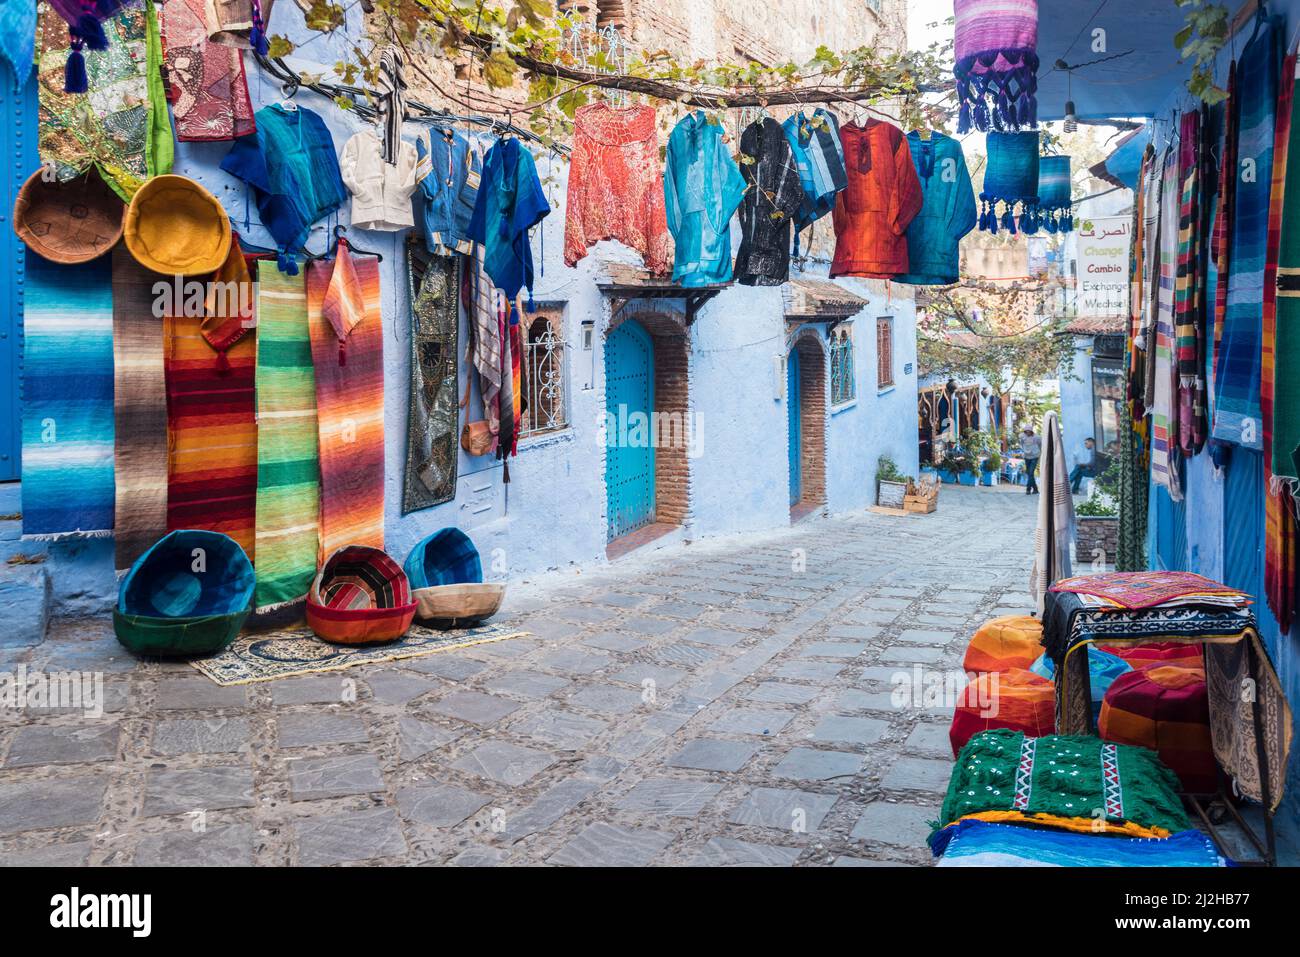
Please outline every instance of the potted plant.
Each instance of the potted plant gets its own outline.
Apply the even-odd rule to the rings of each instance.
[[[1097,565],[1112,565],[1118,550],[1118,493],[1119,471],[1117,462],[1113,462],[1110,467],[1095,480],[1091,496],[1076,507],[1076,561],[1081,564],[1087,562]]]
[[[1002,465],[1001,454],[995,450],[990,450],[983,458],[980,465],[981,474],[980,479],[980,484],[991,487],[997,484],[998,478]]]
[[[948,452],[939,464],[939,472],[943,481],[953,484],[975,485],[976,481],[974,473],[974,461],[968,453],[959,449],[955,449]]]
[[[890,456],[881,456],[878,460],[876,477],[877,481],[877,506],[902,509],[904,502],[904,498],[912,477],[902,474]]]

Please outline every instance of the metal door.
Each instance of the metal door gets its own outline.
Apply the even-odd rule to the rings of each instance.
[[[4,119],[0,133],[0,154],[8,171],[3,177],[4,185],[0,198],[0,251],[4,265],[0,270],[0,420],[0,482],[18,480],[21,473],[21,427],[20,422],[21,342],[23,309],[24,247],[12,230],[11,213],[19,189],[38,165],[37,144],[37,85],[34,72],[20,92],[16,93],[12,67],[0,61],[0,91],[4,104]]]
[[[627,320],[607,337],[605,347],[607,432],[606,469],[608,520],[607,540],[611,540],[655,522],[655,455],[651,425],[654,406],[653,376],[654,354],[652,339],[635,320]]]
[[[800,366],[798,350],[794,348],[787,357],[786,400],[788,416],[789,497],[790,505],[795,506],[801,500],[802,470],[801,401],[800,392]]]

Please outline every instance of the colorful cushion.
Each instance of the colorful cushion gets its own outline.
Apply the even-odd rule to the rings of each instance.
[[[1127,645],[1099,646],[1102,650],[1115,655],[1125,661],[1134,669],[1166,666],[1170,665],[1189,668],[1204,675],[1204,658],[1202,649],[1197,643],[1166,641]]]
[[[1053,683],[1023,668],[1013,668],[1005,671],[981,673],[962,693],[955,710],[950,732],[950,743],[955,757],[975,733],[991,729],[1004,728],[1019,731],[1034,737],[1053,733],[1055,729],[1055,693]]]
[[[1042,623],[1032,616],[1004,616],[987,621],[976,632],[967,649],[963,666],[966,671],[976,673],[1004,671],[1013,668],[1027,669],[1044,652],[1041,644]]]
[[[1185,790],[1199,795],[1217,791],[1218,777],[1211,738],[1207,687],[1202,673],[1183,667],[1167,665],[1132,671],[1117,678],[1108,691],[1102,706],[1098,727],[1101,738],[1119,743],[1146,747],[1157,752],[1164,763],[1177,774]]]
[[[1131,667],[1123,659],[1094,647],[1087,649],[1093,717],[1094,721],[1098,718],[1106,691],[1118,677],[1131,671]],[[1031,666],[1031,671],[1051,681],[1055,681],[1055,665],[1051,658],[1044,654]],[[1084,654],[1086,650],[1080,649],[1075,654]]]
[[[308,595],[306,613],[308,625],[323,640],[343,644],[364,644],[393,641],[406,634],[414,618],[416,607],[407,577],[395,561],[382,550],[367,546],[351,545],[337,550],[320,569]]]

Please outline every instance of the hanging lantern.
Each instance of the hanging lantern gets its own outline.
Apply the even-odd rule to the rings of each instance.
[[[1037,226],[1042,226],[1049,234],[1065,233],[1073,230],[1071,191],[1072,158],[1064,155],[1042,156],[1039,163],[1038,205],[1031,213]]]
[[[1035,130],[1017,133],[993,132],[987,136],[987,164],[983,190],[980,194],[979,229],[995,234],[1001,229],[1017,233],[1017,211],[1020,215],[1019,229],[1026,233],[1036,232],[1037,224],[1033,217],[1038,201],[1039,175],[1039,134]]]
[[[1030,129],[1037,125],[1036,99],[1038,60],[1037,52],[1038,0],[954,0],[955,24],[955,76],[959,105],[958,132],[965,133],[973,127],[981,131]]]

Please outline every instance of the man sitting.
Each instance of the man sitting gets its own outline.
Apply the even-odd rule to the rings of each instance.
[[[1096,476],[1097,452],[1094,438],[1090,437],[1084,440],[1084,447],[1076,456],[1076,463],[1070,474],[1071,491],[1074,495],[1079,493],[1082,480],[1086,477],[1092,477]]]

